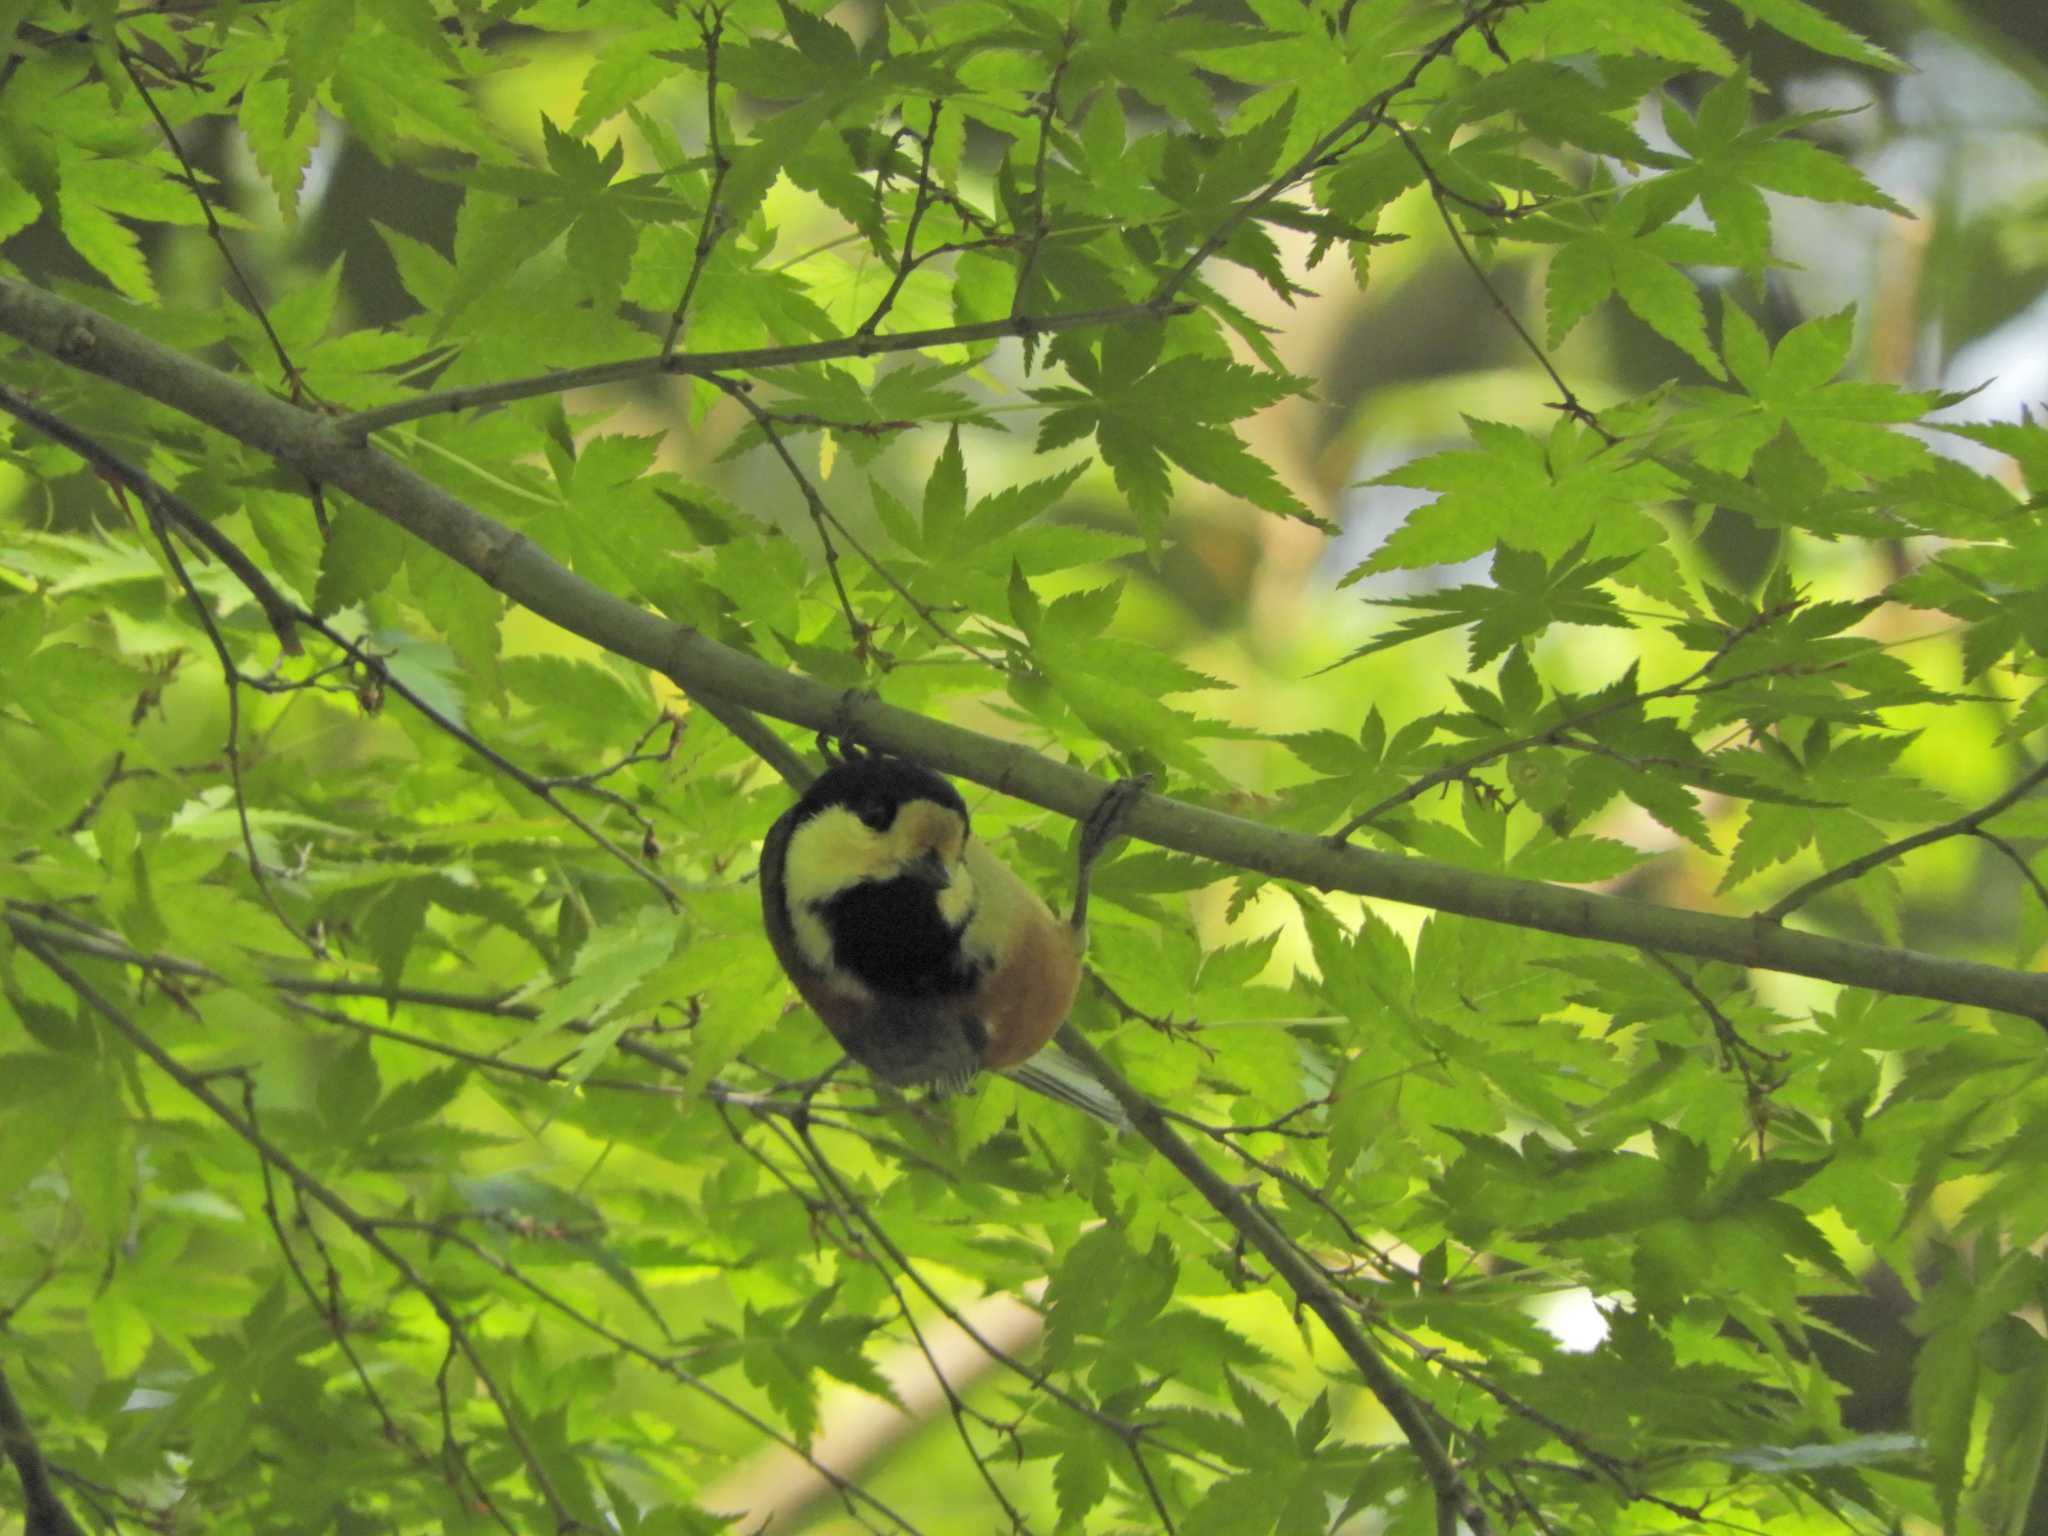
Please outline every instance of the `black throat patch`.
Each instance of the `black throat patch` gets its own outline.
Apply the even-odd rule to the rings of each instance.
[[[889,880],[861,882],[813,906],[832,941],[834,962],[879,995],[903,998],[932,998],[969,993],[982,977],[984,968],[965,963],[959,947],[960,926],[949,925],[940,912],[930,886],[906,876]]]

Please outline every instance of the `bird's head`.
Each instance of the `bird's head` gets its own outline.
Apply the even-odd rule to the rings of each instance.
[[[784,878],[790,904],[797,911],[815,910],[858,885],[908,880],[931,891],[943,917],[955,923],[974,908],[972,880],[962,861],[971,830],[967,808],[955,788],[940,775],[902,759],[863,755],[844,759],[823,774],[799,800],[787,850]]]

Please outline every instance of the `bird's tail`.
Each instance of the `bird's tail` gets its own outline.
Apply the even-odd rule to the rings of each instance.
[[[1115,1098],[1084,1066],[1055,1047],[1040,1051],[1026,1062],[1004,1069],[1003,1075],[1043,1095],[1082,1110],[1120,1131],[1132,1129],[1131,1121]]]

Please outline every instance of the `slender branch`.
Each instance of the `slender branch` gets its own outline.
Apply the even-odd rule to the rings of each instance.
[[[730,222],[719,200],[732,163],[720,140],[718,103],[720,50],[723,37],[724,8],[714,4],[696,14],[706,54],[705,75],[706,132],[712,171],[692,262],[680,297],[672,312],[662,348],[662,357],[672,358],[683,333],[693,299],[711,255]]]
[[[615,1330],[531,1278],[526,1272],[447,1222],[413,1218],[381,1218],[373,1224],[380,1229],[421,1233],[463,1250],[587,1332],[705,1398],[753,1430],[795,1454],[838,1492],[850,1511],[862,1505],[893,1523],[898,1529],[916,1536],[918,1527],[863,1487],[821,1463],[789,1436],[670,1357],[660,1353]]]
[[[300,1165],[216,1093],[202,1076],[188,1069],[44,943],[16,932],[24,947],[83,1002],[292,1183],[299,1192],[327,1210],[398,1274],[403,1283],[422,1297],[446,1331],[452,1348],[459,1349],[492,1402],[536,1492],[547,1506],[558,1533],[585,1529],[561,1496],[465,1324],[443,1296],[378,1231],[376,1225]]]
[[[707,380],[746,410],[797,486],[820,539],[826,569],[838,599],[855,656],[864,660],[869,653],[868,627],[856,614],[839,569],[840,557],[831,529],[842,526],[832,517],[821,496],[784,441],[772,414],[753,399],[751,390],[746,384],[713,374]]]
[[[1990,845],[2012,864],[2021,877],[2030,885],[2037,900],[2044,909],[2048,911],[2048,886],[2034,870],[2028,860],[2008,841],[1980,827],[1973,830],[1972,835]]]
[[[260,607],[285,653],[296,656],[304,650],[297,634],[298,609],[233,541],[229,539],[211,522],[193,512],[142,471],[68,423],[39,407],[29,398],[0,381],[0,407],[79,456],[101,474],[127,486],[148,503],[159,505],[180,530],[234,573]]]
[[[548,782],[527,771],[431,703],[394,673],[379,656],[339,633],[327,622],[305,613],[300,619],[354,659],[372,675],[382,689],[395,694],[440,729],[541,800],[596,845],[656,890],[671,911],[680,910],[680,898],[666,880],[653,868],[605,835],[592,823],[564,802]]]
[[[239,548],[142,471],[7,386],[0,383],[0,408],[33,426],[86,460],[114,486],[118,497],[125,488],[137,494],[172,573],[183,590],[221,665],[226,690],[228,723],[225,753],[248,867],[257,891],[281,926],[318,957],[322,947],[294,924],[277,900],[255,846],[243,780],[240,749],[240,689],[243,677],[206,601],[184,564],[166,526],[173,522],[202,548],[217,554],[241,580],[262,609],[288,655],[301,650],[296,633],[297,611]],[[104,785],[87,811],[105,796]]]
[[[230,539],[161,484],[91,438],[46,413],[5,385],[0,383],[0,408],[30,423],[82,457],[117,486],[126,486],[143,502],[173,572],[191,602],[227,677],[230,722],[226,759],[234,781],[245,846],[258,889],[286,929],[318,952],[317,947],[291,924],[273,900],[256,854],[241,787],[239,752],[239,686],[259,682],[241,673],[214,619],[162,526],[167,522],[222,559],[259,603],[288,654],[301,654],[297,631],[300,626],[317,632],[375,678],[381,690],[398,695],[428,720],[540,799],[595,844],[653,886],[673,911],[680,901],[661,875],[610,839],[556,795],[554,785],[519,766],[427,700],[390,670],[383,659],[340,633],[332,625],[285,597]]]
[[[535,782],[551,790],[573,790],[608,804],[632,821],[641,833],[643,854],[650,859],[658,847],[657,829],[652,818],[627,796],[604,786],[602,781],[636,765],[671,763],[683,738],[685,722],[682,716],[664,708],[623,755],[583,773],[535,776]],[[664,746],[657,750],[647,750],[648,743],[663,730],[668,735]]]
[[[470,569],[511,599],[601,647],[666,674],[693,696],[708,695],[816,730],[837,729],[878,750],[902,755],[1079,820],[1096,808],[1109,785],[1034,751],[781,670],[642,609],[563,567],[532,541],[484,515],[331,422],[271,397],[67,299],[0,277],[0,330],[77,367],[136,390],[349,494]],[[1345,847],[1153,794],[1133,806],[1122,830],[1132,837],[1252,873],[1577,937],[1776,970],[1880,991],[1984,1006],[2048,1022],[2048,975],[1799,932],[1774,923],[1664,907],[1640,900],[1468,870],[1426,858]]]
[[[1544,1429],[1581,1458],[1585,1465],[1572,1471],[1606,1477],[1627,1500],[1647,1502],[1696,1520],[1704,1518],[1702,1510],[1674,1503],[1640,1489],[1629,1475],[1629,1463],[1596,1448],[1583,1434],[1523,1400],[1484,1372],[1461,1360],[1442,1347],[1426,1343],[1381,1317],[1367,1319],[1371,1327],[1403,1343],[1420,1359],[1487,1394],[1513,1414]]]
[[[1136,1090],[1070,1022],[1056,1037],[1061,1048],[1081,1062],[1117,1100],[1138,1133],[1194,1187],[1220,1216],[1263,1256],[1302,1304],[1315,1313],[1409,1443],[1435,1492],[1440,1529],[1447,1509],[1454,1520],[1462,1520],[1474,1536],[1495,1536],[1491,1516],[1462,1479],[1422,1405],[1356,1325],[1347,1299],[1246,1196],[1218,1175],[1171,1126],[1155,1104]]]
[[[1024,252],[1017,271],[1013,312],[1028,301],[1028,291],[1050,226],[1045,216],[1046,175],[1053,119],[1058,109],[1058,99],[1078,36],[1071,22],[1062,39],[1061,49],[1048,81],[1031,115],[1039,123],[1034,158],[1033,184],[1030,199],[1030,227]]]
[[[305,1213],[303,1192],[294,1189],[299,1223],[317,1251],[324,1271],[325,1293],[316,1288],[288,1234],[278,1202],[273,1164],[259,1157],[264,1212],[279,1251],[311,1309],[323,1320],[335,1345],[348,1362],[366,1398],[378,1416],[384,1439],[403,1448],[418,1464],[432,1468],[432,1459],[390,1408],[351,1339],[344,1315],[340,1275],[324,1240]],[[518,1535],[482,1484],[472,1481],[473,1492],[510,1536]],[[241,1077],[243,1110],[252,1126],[258,1126],[253,1077],[244,1071]]]
[[[12,1325],[14,1319],[58,1273],[56,1262],[46,1254],[45,1263],[43,1268],[14,1299],[0,1306],[0,1333],[6,1332]]]
[[[765,762],[789,785],[801,793],[818,775],[794,748],[773,732],[758,715],[709,693],[691,695],[692,705],[708,714]]]
[[[1241,224],[1288,189],[1323,166],[1332,150],[1361,128],[1366,130],[1347,146],[1347,152],[1359,148],[1386,119],[1386,109],[1398,97],[1413,87],[1427,68],[1450,51],[1468,31],[1485,28],[1495,17],[1528,4],[1531,0],[1489,0],[1470,9],[1462,19],[1420,50],[1404,76],[1365,102],[1319,138],[1292,163],[1257,192],[1237,203],[1185,260],[1156,286],[1151,297],[1156,301],[1172,300],[1207,260],[1226,245]]]
[[[1364,1254],[1373,1268],[1387,1278],[1413,1283],[1416,1277],[1359,1231],[1328,1196],[1300,1174],[1256,1155],[1238,1139],[1251,1133],[1300,1134],[1275,1131],[1273,1126],[1245,1128],[1211,1125],[1162,1106],[1160,1112],[1168,1121],[1189,1127],[1218,1143],[1244,1165],[1288,1187],[1331,1221],[1351,1249]],[[1283,1120],[1328,1101],[1318,1100],[1289,1112]]]
[[[1028,1365],[986,1337],[918,1271],[888,1232],[856,1198],[818,1145],[807,1121],[794,1121],[794,1132],[809,1150],[808,1162],[820,1178],[836,1191],[845,1209],[855,1214],[873,1241],[947,1319],[963,1332],[988,1357],[1064,1407],[1120,1438],[1126,1445],[1134,1445],[1149,1437],[1164,1451],[1215,1472],[1222,1469],[1201,1455],[1161,1442],[1149,1427],[1105,1412],[1082,1397],[1057,1385],[1047,1374]],[[1165,1518],[1163,1505],[1158,1512]]]
[[[1657,700],[1687,696],[1707,691],[1700,686],[1743,640],[1801,606],[1791,601],[1760,611],[1741,626],[1728,632],[1719,647],[1691,672],[1672,683],[1644,693],[1631,692],[1574,714],[1566,714],[1545,729],[1471,753],[1421,776],[1403,788],[1350,819],[1330,837],[1340,844],[1365,826],[1441,784],[1462,779],[1481,766],[1513,753],[1558,742],[1567,734],[1605,716]],[[1754,674],[1745,673],[1719,684],[1723,687],[1770,674],[1777,669],[1770,669]]]
[[[931,182],[931,163],[937,138],[942,106],[937,99],[932,102],[930,123],[923,137],[913,205],[902,240],[900,254],[889,286],[875,308],[855,330],[855,336],[873,336],[894,305],[917,262],[914,254],[917,232],[932,199]],[[880,175],[887,176],[888,159],[885,155]]]
[[[1736,1067],[1752,1097],[1760,1098],[1779,1085],[1775,1078],[1759,1078],[1754,1062],[1782,1063],[1788,1058],[1786,1053],[1769,1051],[1744,1038],[1732,1022],[1692,975],[1663,955],[1653,950],[1645,950],[1645,956],[1668,974],[1708,1018],[1721,1048],[1725,1065]]]
[[[149,525],[177,582],[182,589],[216,655],[226,692],[226,739],[221,750],[228,770],[241,838],[250,875],[260,897],[279,926],[316,958],[325,957],[325,947],[314,935],[302,930],[286,913],[271,884],[269,873],[256,847],[243,771],[241,741],[241,692],[244,676],[204,596],[200,593],[173,541],[162,506],[169,494],[160,491],[155,498],[144,497]]]
[[[536,1067],[476,1052],[292,1001],[306,996],[332,996],[443,1009],[526,1022],[538,1021],[543,1009],[499,997],[272,973],[263,978],[266,985],[285,995],[287,1005],[327,1022],[385,1038],[483,1068],[548,1082],[567,1083],[570,1075],[558,1068]],[[5,908],[5,923],[15,938],[134,967],[152,975],[215,985],[227,985],[227,978],[198,963],[175,956],[135,950],[97,929],[50,925],[59,915],[11,902]],[[698,1091],[714,1102],[765,1114],[807,1119],[847,1130],[805,1102],[712,1081]],[[688,1078],[689,1062],[637,1040],[629,1033],[619,1038],[615,1049],[682,1078]],[[582,1080],[581,1086],[672,1097],[685,1095],[662,1085],[594,1077]],[[881,1116],[890,1112],[880,1106],[837,1103],[833,1116]],[[592,1026],[573,1021],[564,1027],[576,1033],[590,1033]]]
[[[858,1231],[862,1222],[873,1219],[863,1208],[858,1220],[840,1200],[824,1189],[823,1175],[811,1164],[812,1151],[800,1145],[788,1127],[769,1121],[771,1131],[780,1137],[820,1191],[816,1198],[808,1193],[781,1167],[747,1139],[722,1105],[719,1114],[730,1139],[816,1214],[821,1209],[830,1213],[840,1232],[839,1245],[850,1257],[868,1262],[892,1295],[899,1315],[945,1401],[958,1437],[986,1488],[1003,1511],[1013,1532],[1028,1536],[1029,1524],[995,1477],[986,1457],[974,1442],[970,1419],[993,1431],[1015,1437],[1015,1426],[1003,1424],[970,1405],[951,1381],[913,1313],[909,1301],[895,1275],[868,1250]]]
[[[1658,951],[1646,948],[1643,955],[1666,972],[1706,1016],[1717,1038],[1723,1069],[1731,1067],[1742,1077],[1747,1108],[1756,1142],[1756,1156],[1760,1162],[1766,1154],[1766,1134],[1770,1117],[1770,1095],[1785,1082],[1783,1075],[1771,1069],[1788,1058],[1785,1052],[1772,1052],[1747,1040],[1691,974]]]
[[[81,1527],[51,1485],[49,1472],[36,1438],[21,1409],[4,1369],[0,1369],[0,1440],[21,1481],[23,1493],[24,1536],[86,1536]]]
[[[119,60],[148,112],[179,163],[182,180],[200,207],[209,236],[242,291],[243,300],[257,321],[278,360],[286,384],[295,400],[306,394],[303,377],[272,324],[259,295],[228,244],[226,234],[215,214],[212,202],[203,189],[196,170],[171,125],[138,72],[134,58],[123,49]]]
[[[1468,203],[1445,185],[1404,126],[1392,117],[1381,117],[1422,172],[1451,243],[1495,309],[1547,375],[1561,396],[1556,407],[1585,425],[1612,448],[1620,439],[1607,429],[1569,386],[1540,342],[1531,333],[1480,264],[1449,206],[1453,199]],[[1472,205],[1495,217],[1505,216],[1507,210],[1500,206],[1489,208]]]
[[[709,380],[747,410],[796,482],[823,544],[826,566],[842,606],[857,655],[866,655],[870,627],[857,618],[839,572],[839,556],[831,535],[833,529],[936,635],[987,665],[1000,670],[1003,663],[947,631],[930,608],[907,589],[853,534],[830,508],[783,442],[773,414],[753,399],[750,391],[736,382],[715,375]]]
[[[335,424],[341,439],[359,444],[369,433],[403,422],[449,412],[555,394],[598,385],[666,375],[694,377],[908,351],[1106,327],[1189,312],[1193,307],[1163,299],[1064,314],[1024,316],[879,336],[851,336],[830,341],[712,353],[660,353],[483,386],[432,393],[346,416]]]
[[[2042,763],[1997,797],[1965,815],[1885,845],[1804,883],[1759,915],[1763,921],[1777,923],[1816,896],[1837,885],[1849,882],[1918,848],[1956,836],[1977,835],[1983,825],[2030,794],[2044,782],[2048,782],[2048,761]]]

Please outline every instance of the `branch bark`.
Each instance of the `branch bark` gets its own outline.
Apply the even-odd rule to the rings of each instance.
[[[69,300],[0,278],[0,330],[66,363],[147,396],[260,450],[307,478],[343,490],[476,573],[510,598],[576,635],[670,677],[692,697],[711,696],[816,730],[840,729],[864,742],[1080,820],[1100,802],[1106,783],[1029,750],[779,670],[633,605],[559,565],[529,539],[476,511],[397,461],[351,437],[340,424],[288,404]],[[1156,795],[1135,803],[1120,830],[1140,840],[1280,879],[1577,937],[1772,970],[1885,992],[1988,1007],[2048,1023],[2048,975],[1798,932],[1766,919],[1706,914],[1459,868],[1423,858],[1344,847]]]
[[[24,1536],[84,1536],[84,1532],[66,1505],[58,1498],[36,1439],[4,1372],[0,1369],[0,1441],[22,1482],[25,1515]]]

